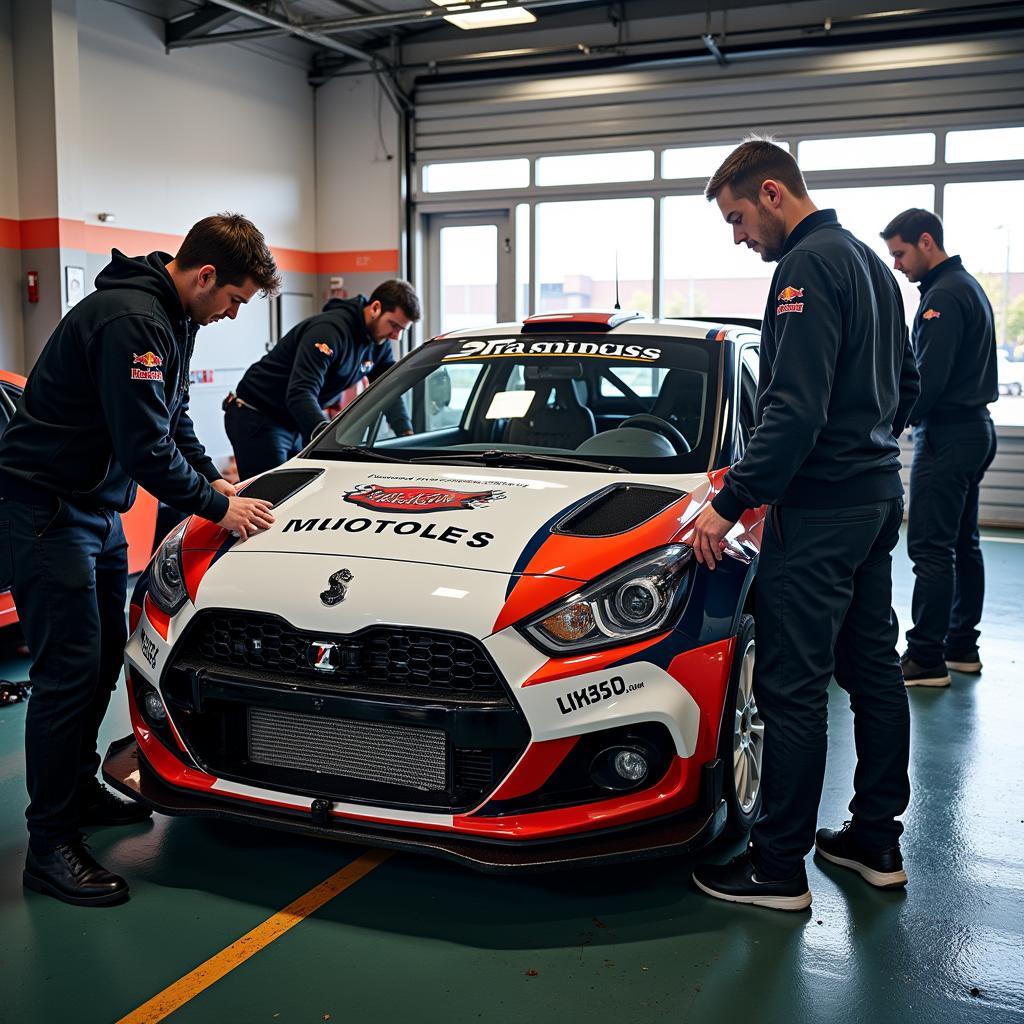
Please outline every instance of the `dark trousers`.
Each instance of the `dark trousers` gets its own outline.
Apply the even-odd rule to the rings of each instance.
[[[97,745],[98,732],[122,667],[126,636],[127,545],[118,513],[85,511],[56,500],[50,508],[11,500],[0,501],[0,576],[9,581],[32,660],[30,675],[32,686],[26,717],[26,768],[29,805],[26,814],[32,848],[45,850],[77,833],[79,795],[94,781],[100,761]]]
[[[225,405],[225,429],[233,448],[240,480],[245,480],[277,467],[297,454],[303,447],[301,434],[282,426],[261,413],[250,408],[237,406],[233,401]]]
[[[915,446],[910,478],[908,551],[914,567],[915,581],[912,603],[912,627],[907,634],[907,652],[921,666],[940,664],[946,656],[969,655],[977,648],[985,585],[978,524],[980,483],[996,452],[995,428],[990,419],[975,422],[917,427],[914,433]]]
[[[765,528],[757,573],[755,698],[765,723],[762,782],[763,809],[751,835],[757,869],[766,878],[787,878],[796,873],[813,843],[825,768],[828,688],[832,675],[848,694],[853,712],[857,763],[850,809],[859,840],[869,847],[880,849],[896,844],[903,827],[896,819],[909,804],[909,710],[897,652],[898,625],[891,604],[891,553],[897,542],[904,509],[902,499],[894,499],[841,509],[772,508]]]

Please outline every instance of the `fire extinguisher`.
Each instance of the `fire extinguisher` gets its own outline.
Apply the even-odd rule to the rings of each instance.
[[[37,271],[28,271],[26,275],[27,297],[29,303],[39,303],[39,275]]]

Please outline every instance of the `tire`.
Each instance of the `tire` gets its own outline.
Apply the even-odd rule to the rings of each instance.
[[[724,831],[725,837],[738,838],[747,835],[757,818],[761,807],[761,774],[764,734],[764,725],[757,710],[752,691],[755,644],[755,625],[753,616],[745,613],[740,619],[731,673],[724,703],[718,750],[718,756],[723,762],[722,794],[727,806],[727,820]]]

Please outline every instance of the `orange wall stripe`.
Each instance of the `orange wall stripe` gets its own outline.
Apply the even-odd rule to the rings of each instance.
[[[0,248],[27,250],[63,248],[81,249],[94,255],[107,255],[113,247],[131,255],[156,251],[176,252],[184,235],[151,232],[137,229],[110,227],[61,218],[42,218],[21,220],[10,218],[0,218]],[[310,274],[355,273],[359,272],[397,274],[399,263],[399,250],[342,251],[324,253],[283,247],[271,246],[279,268],[283,271]]]

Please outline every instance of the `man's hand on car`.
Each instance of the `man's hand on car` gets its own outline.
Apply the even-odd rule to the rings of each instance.
[[[235,496],[237,492],[235,485],[222,478],[215,481],[211,484],[214,490],[229,497]]]
[[[228,512],[217,524],[222,528],[230,531],[243,540],[270,527],[275,521],[271,511],[272,505],[265,500],[235,496],[228,496],[229,505]]]
[[[693,549],[697,561],[711,570],[715,569],[717,561],[721,560],[723,550],[725,546],[725,536],[735,523],[727,520],[718,514],[712,506],[708,505],[698,514],[693,524],[693,532],[689,542]]]

